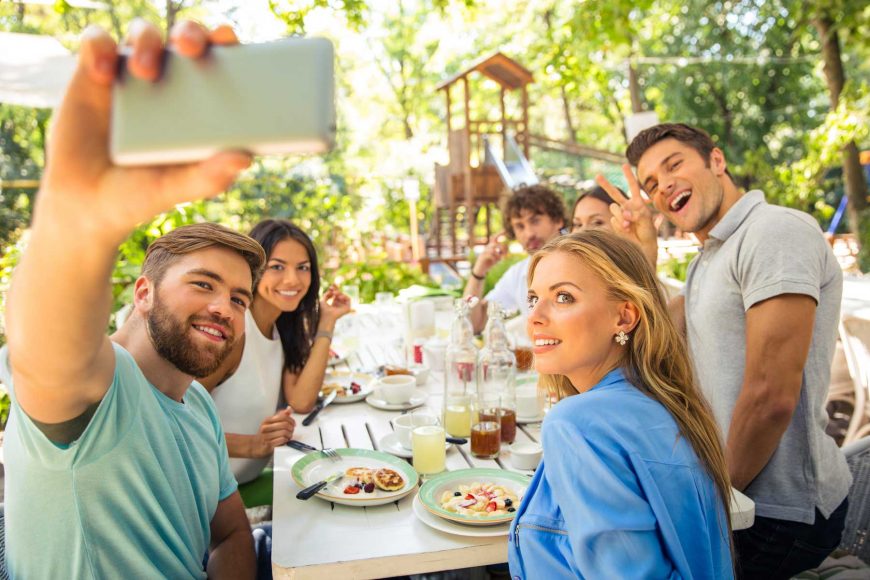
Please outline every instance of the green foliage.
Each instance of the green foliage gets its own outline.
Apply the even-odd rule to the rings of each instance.
[[[483,294],[484,296],[490,291],[509,268],[518,262],[526,258],[527,254],[510,254],[493,266],[487,274],[484,281],[484,287]]]
[[[0,249],[13,242],[18,232],[29,223],[36,189],[31,186],[4,186],[4,182],[38,181],[44,161],[45,136],[50,111],[43,109],[30,109],[24,107],[0,104]]]
[[[4,430],[8,419],[11,408],[11,398],[7,392],[3,391],[4,392],[0,392],[0,430]]]
[[[863,210],[860,216],[860,224],[858,240],[861,246],[857,257],[859,269],[865,273],[870,273],[870,208]]]
[[[0,257],[0,348],[6,343],[3,312],[5,311],[5,303],[10,284],[11,276],[14,268],[18,263],[25,247],[26,243],[24,239],[19,239],[17,242],[6,247]]]
[[[684,282],[686,281],[688,267],[692,260],[697,254],[697,252],[690,252],[678,257],[673,256],[666,261],[659,264],[657,269],[659,274]]]
[[[373,303],[377,292],[387,291],[397,294],[400,290],[416,284],[422,286],[434,286],[433,281],[416,267],[405,263],[384,260],[384,256],[376,257],[370,255],[368,261],[344,264],[335,269],[325,272],[324,279],[327,283],[332,282],[340,286],[351,285],[358,285],[360,293],[360,300],[365,303]]]

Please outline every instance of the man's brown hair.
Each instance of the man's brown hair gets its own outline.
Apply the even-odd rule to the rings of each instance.
[[[503,203],[502,210],[505,231],[509,238],[514,239],[515,235],[510,219],[520,217],[522,210],[528,210],[534,214],[545,215],[549,216],[553,221],[567,223],[566,217],[566,208],[562,196],[546,186],[540,185],[519,187]]]
[[[142,275],[150,279],[155,285],[159,285],[167,269],[182,256],[200,250],[216,246],[221,246],[237,252],[249,265],[252,277],[252,292],[256,286],[262,267],[266,260],[265,252],[258,242],[247,236],[220,225],[212,223],[201,223],[182,226],[153,241],[148,247],[142,269]]]
[[[717,146],[708,133],[701,129],[681,123],[662,123],[641,131],[631,142],[626,149],[626,158],[632,166],[637,167],[641,157],[650,147],[663,140],[671,138],[686,144],[697,151],[704,160],[709,168],[710,155]],[[726,175],[733,178],[726,167]]]

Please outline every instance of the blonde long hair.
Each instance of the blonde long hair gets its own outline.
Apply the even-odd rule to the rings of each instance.
[[[720,433],[711,410],[696,384],[685,341],[672,322],[668,312],[663,290],[652,268],[636,245],[610,232],[602,230],[590,230],[557,238],[547,244],[531,258],[528,279],[531,285],[536,267],[543,257],[560,251],[578,258],[605,284],[610,300],[631,302],[639,311],[638,323],[632,331],[620,364],[626,379],[634,386],[664,406],[677,423],[680,433],[686,438],[715,484],[725,509],[729,542],[731,526],[729,505],[731,488]],[[539,383],[558,399],[578,394],[565,375],[542,375]]]

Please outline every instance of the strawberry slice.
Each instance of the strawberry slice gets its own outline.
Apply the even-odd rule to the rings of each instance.
[[[349,485],[344,489],[344,493],[347,494],[357,494],[360,492],[360,488],[355,485]]]
[[[492,512],[496,510],[497,506],[495,501],[490,501],[487,505],[485,509],[488,512]]]
[[[465,497],[466,500],[475,499],[476,499],[474,495],[470,493],[468,493]]]

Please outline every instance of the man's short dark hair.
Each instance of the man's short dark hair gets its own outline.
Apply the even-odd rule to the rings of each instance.
[[[248,264],[252,278],[252,292],[255,288],[267,256],[258,242],[247,236],[220,225],[212,223],[198,223],[179,227],[156,239],[148,246],[142,268],[142,275],[150,279],[158,287],[167,269],[180,258],[189,253],[215,246],[224,247],[237,252]]]
[[[534,214],[549,216],[552,220],[563,224],[567,223],[566,218],[566,208],[562,196],[546,186],[540,185],[520,187],[505,199],[502,208],[502,214],[504,218],[504,225],[505,231],[509,238],[514,239],[515,235],[510,219],[520,217],[522,210],[527,210]]]
[[[705,161],[708,167],[711,153],[717,146],[708,133],[701,129],[682,123],[662,123],[639,132],[626,149],[626,158],[632,166],[637,166],[642,155],[652,146],[665,139],[674,139],[686,144],[697,151]],[[726,174],[733,179],[730,173],[726,168]]]

